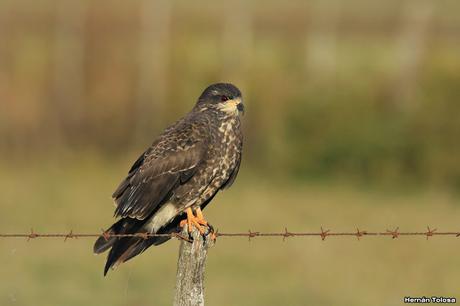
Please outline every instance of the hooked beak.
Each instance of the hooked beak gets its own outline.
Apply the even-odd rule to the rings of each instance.
[[[237,103],[237,107],[238,111],[244,115],[244,108],[245,108],[243,103],[241,101],[238,105]]]

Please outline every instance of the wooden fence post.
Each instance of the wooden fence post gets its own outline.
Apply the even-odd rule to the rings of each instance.
[[[176,284],[174,302],[173,306],[204,306],[204,279],[205,263],[208,249],[214,245],[214,241],[209,234],[204,237],[195,229],[194,229],[191,234],[193,238],[193,242],[182,240],[180,245],[176,279]],[[187,227],[185,226],[182,234],[185,238],[188,236]]]

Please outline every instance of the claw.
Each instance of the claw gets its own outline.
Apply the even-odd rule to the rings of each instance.
[[[211,228],[210,237],[213,242],[216,242],[217,238],[217,232],[213,230],[215,229]]]
[[[187,217],[188,218],[183,220],[179,223],[180,227],[184,227],[186,224],[188,227],[188,232],[191,233],[194,226],[198,231],[199,231],[201,235],[205,235],[206,231],[204,227],[202,226],[208,227],[208,222],[205,220],[200,208],[196,209],[196,216],[194,215],[192,209],[187,207],[186,211]]]

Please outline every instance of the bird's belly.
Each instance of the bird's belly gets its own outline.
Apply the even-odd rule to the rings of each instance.
[[[198,207],[204,203],[216,193],[229,178],[235,166],[235,153],[232,149],[231,152],[226,151],[227,155],[225,157],[221,157],[218,163],[218,167],[214,168],[210,176],[211,178],[203,188],[201,188],[199,196],[195,202],[191,205]]]
[[[216,193],[223,183],[228,179],[229,173],[228,168],[220,163],[222,162],[217,162],[211,166],[205,167],[188,182],[177,189],[173,197],[172,202],[177,203],[176,205],[177,211],[182,212],[189,207],[198,207]]]
[[[210,158],[204,163],[193,177],[187,182],[176,189],[171,201],[176,204],[177,212],[182,213],[187,207],[199,207],[215,194],[229,178],[236,165],[239,154],[239,146],[241,140],[236,137],[235,129],[238,129],[234,120],[223,123],[218,129],[219,137],[216,137],[216,141],[209,145],[207,154]]]
[[[159,229],[167,224],[176,216],[178,212],[178,208],[177,205],[171,202],[167,202],[169,203],[166,203],[155,213],[151,219],[147,224],[147,230],[152,233],[156,233]]]

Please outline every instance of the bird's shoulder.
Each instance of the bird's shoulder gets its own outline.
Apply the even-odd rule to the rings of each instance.
[[[152,144],[145,153],[143,164],[148,167],[151,162],[167,158],[169,156],[193,154],[201,153],[208,141],[207,124],[206,120],[201,120],[192,116],[186,116],[164,130],[164,131]]]

